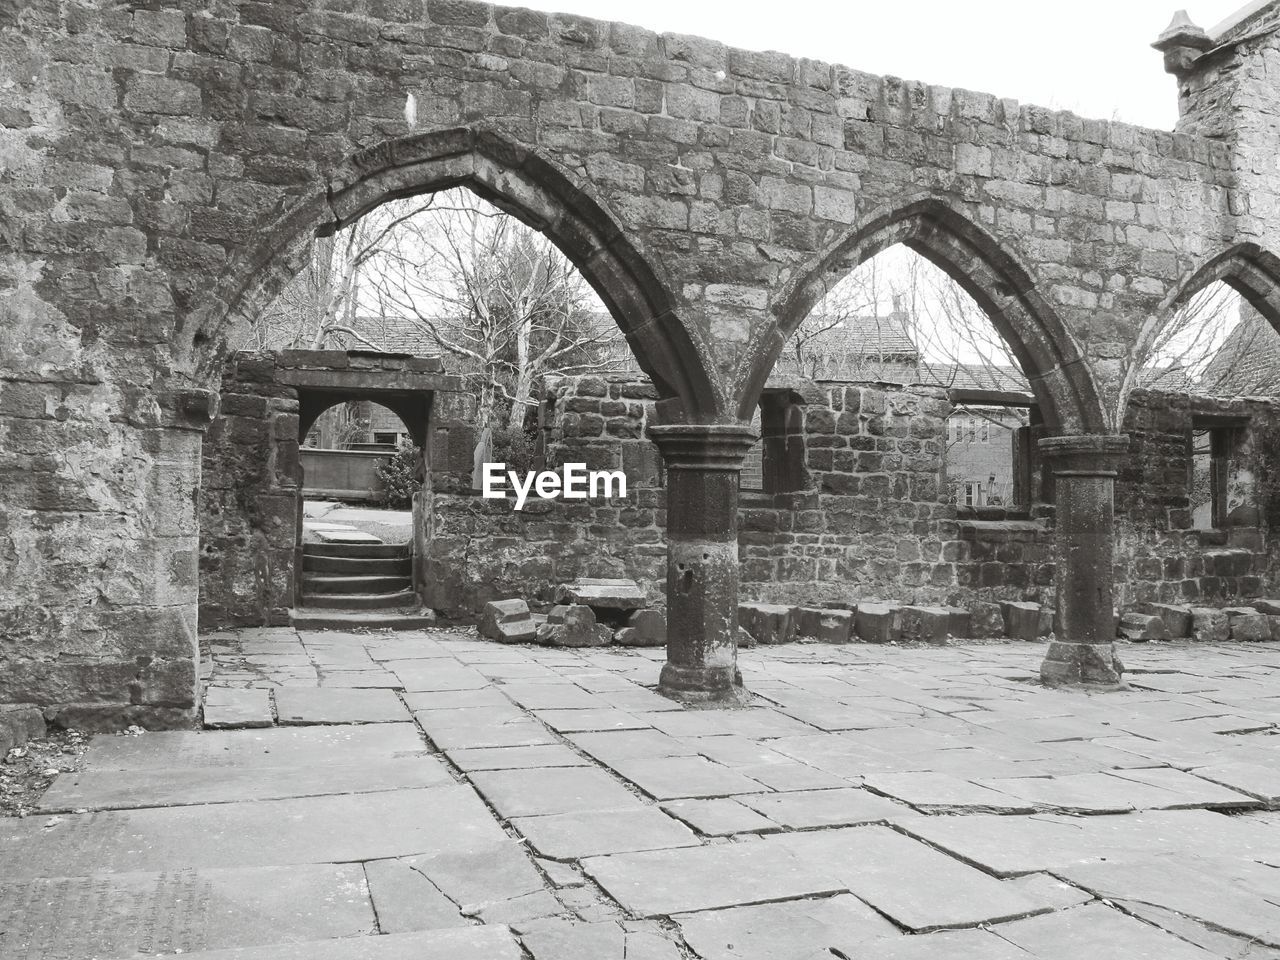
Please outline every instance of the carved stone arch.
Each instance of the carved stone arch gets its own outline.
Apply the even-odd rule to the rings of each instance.
[[[768,340],[756,345],[739,405],[739,415],[749,414],[788,338],[824,294],[860,264],[899,242],[937,265],[960,284],[992,320],[1026,374],[1051,434],[1099,434],[1108,432],[1108,421],[1097,387],[1080,348],[1065,324],[1037,289],[1028,271],[990,235],[939,198],[923,197],[897,207],[875,211],[844,232],[806,272],[796,275],[776,300],[777,327]]]
[[[1195,295],[1213,283],[1221,281],[1237,292],[1280,332],[1280,258],[1253,242],[1244,242],[1225,249],[1200,266],[1175,289],[1160,309],[1161,318],[1170,318]]]
[[[196,315],[184,325],[175,353],[179,362],[190,356],[197,375],[210,376],[226,346],[218,341],[234,323],[250,322],[304,266],[310,241],[317,236],[331,235],[385,201],[463,186],[546,235],[570,259],[601,298],[663,401],[666,420],[713,423],[726,419],[724,399],[710,372],[709,352],[678,314],[670,284],[605,208],[552,163],[492,132],[458,128],[391,139],[351,155],[329,178],[326,184],[273,221],[231,264]]]

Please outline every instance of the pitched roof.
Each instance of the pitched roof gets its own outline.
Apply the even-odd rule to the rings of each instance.
[[[990,364],[931,363],[920,363],[918,380],[922,383],[952,388],[1024,393],[1030,391],[1029,382],[1018,367]]]
[[[884,316],[847,318],[813,336],[808,343],[812,351],[829,355],[864,358],[916,360],[919,356],[917,347],[909,335],[905,314],[895,313]]]
[[[1280,335],[1258,311],[1243,300],[1240,306],[1240,321],[1227,337],[1200,377],[1197,391],[1216,396],[1280,396]]]

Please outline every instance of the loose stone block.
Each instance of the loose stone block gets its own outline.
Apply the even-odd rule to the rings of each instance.
[[[858,638],[869,643],[885,643],[897,641],[902,638],[902,607],[890,604],[867,603],[869,604],[858,604],[855,616],[855,631]]]
[[[1252,607],[1259,612],[1266,615],[1275,616],[1280,615],[1280,600],[1266,599],[1259,599],[1252,602]]]
[[[950,620],[950,613],[947,608],[909,605],[901,608],[901,629],[903,639],[924,640],[931,643],[945,643],[949,632]]]
[[[9,750],[25,743],[30,739],[38,738],[45,735],[46,727],[42,713],[36,706],[19,704],[17,705],[0,705],[0,758]]]
[[[761,644],[778,644],[792,641],[795,637],[795,620],[793,616],[793,608],[777,604],[755,603],[739,604],[738,610],[739,626]]]
[[[1192,639],[1202,642],[1223,642],[1230,638],[1230,624],[1227,615],[1222,611],[1214,608],[1200,607],[1193,607],[1191,611],[1192,617]]]
[[[537,627],[536,638],[539,643],[552,646],[569,647],[586,647],[606,645],[612,636],[608,628],[597,624],[595,614],[590,607],[578,604],[553,606],[546,623]]]
[[[969,610],[957,607],[948,607],[948,632],[951,637],[960,638],[971,638],[979,635],[974,631],[973,616]]]
[[[1175,639],[1184,639],[1191,636],[1192,626],[1192,614],[1190,606],[1158,603],[1150,603],[1145,605],[1145,612],[1159,617],[1162,621],[1169,637]]]
[[[1122,615],[1117,630],[1118,636],[1134,641],[1140,641],[1163,640],[1168,639],[1168,632],[1162,619],[1159,616],[1130,612]]]
[[[500,601],[489,601],[482,610],[479,631],[482,636],[505,643],[532,642],[536,636],[536,628],[526,602],[520,598]]]
[[[582,604],[590,607],[598,613],[603,610],[618,611],[628,611],[640,609],[648,605],[648,600],[643,589],[634,580],[617,578],[580,578],[570,583],[560,585],[556,592],[556,601],[561,604]]]
[[[665,616],[662,611],[655,609],[641,609],[633,612],[628,619],[627,625],[614,633],[614,640],[621,645],[635,647],[663,647],[666,643],[667,626]]]
[[[1041,604],[1030,602],[1010,601],[1001,604],[1005,635],[1009,638],[1033,642],[1041,636]]]
[[[821,642],[841,644],[850,642],[854,614],[848,610],[805,607],[800,607],[796,609],[796,632],[800,636],[813,638]]]
[[[1262,641],[1271,639],[1271,629],[1270,624],[1266,616],[1255,611],[1251,608],[1227,608],[1225,612],[1229,622],[1231,639],[1242,641]]]

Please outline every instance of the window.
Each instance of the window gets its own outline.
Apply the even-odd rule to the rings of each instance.
[[[983,418],[980,422],[979,430],[980,442],[985,444],[990,442],[990,423],[987,419]]]
[[[374,444],[392,445],[396,445],[399,438],[399,434],[395,432],[376,432],[372,435]]]

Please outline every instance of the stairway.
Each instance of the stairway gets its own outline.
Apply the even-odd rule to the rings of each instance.
[[[385,544],[308,543],[303,546],[303,589],[300,607],[290,612],[294,627],[309,629],[420,629],[434,624],[434,613],[421,608],[412,587],[412,555],[410,546]]]

